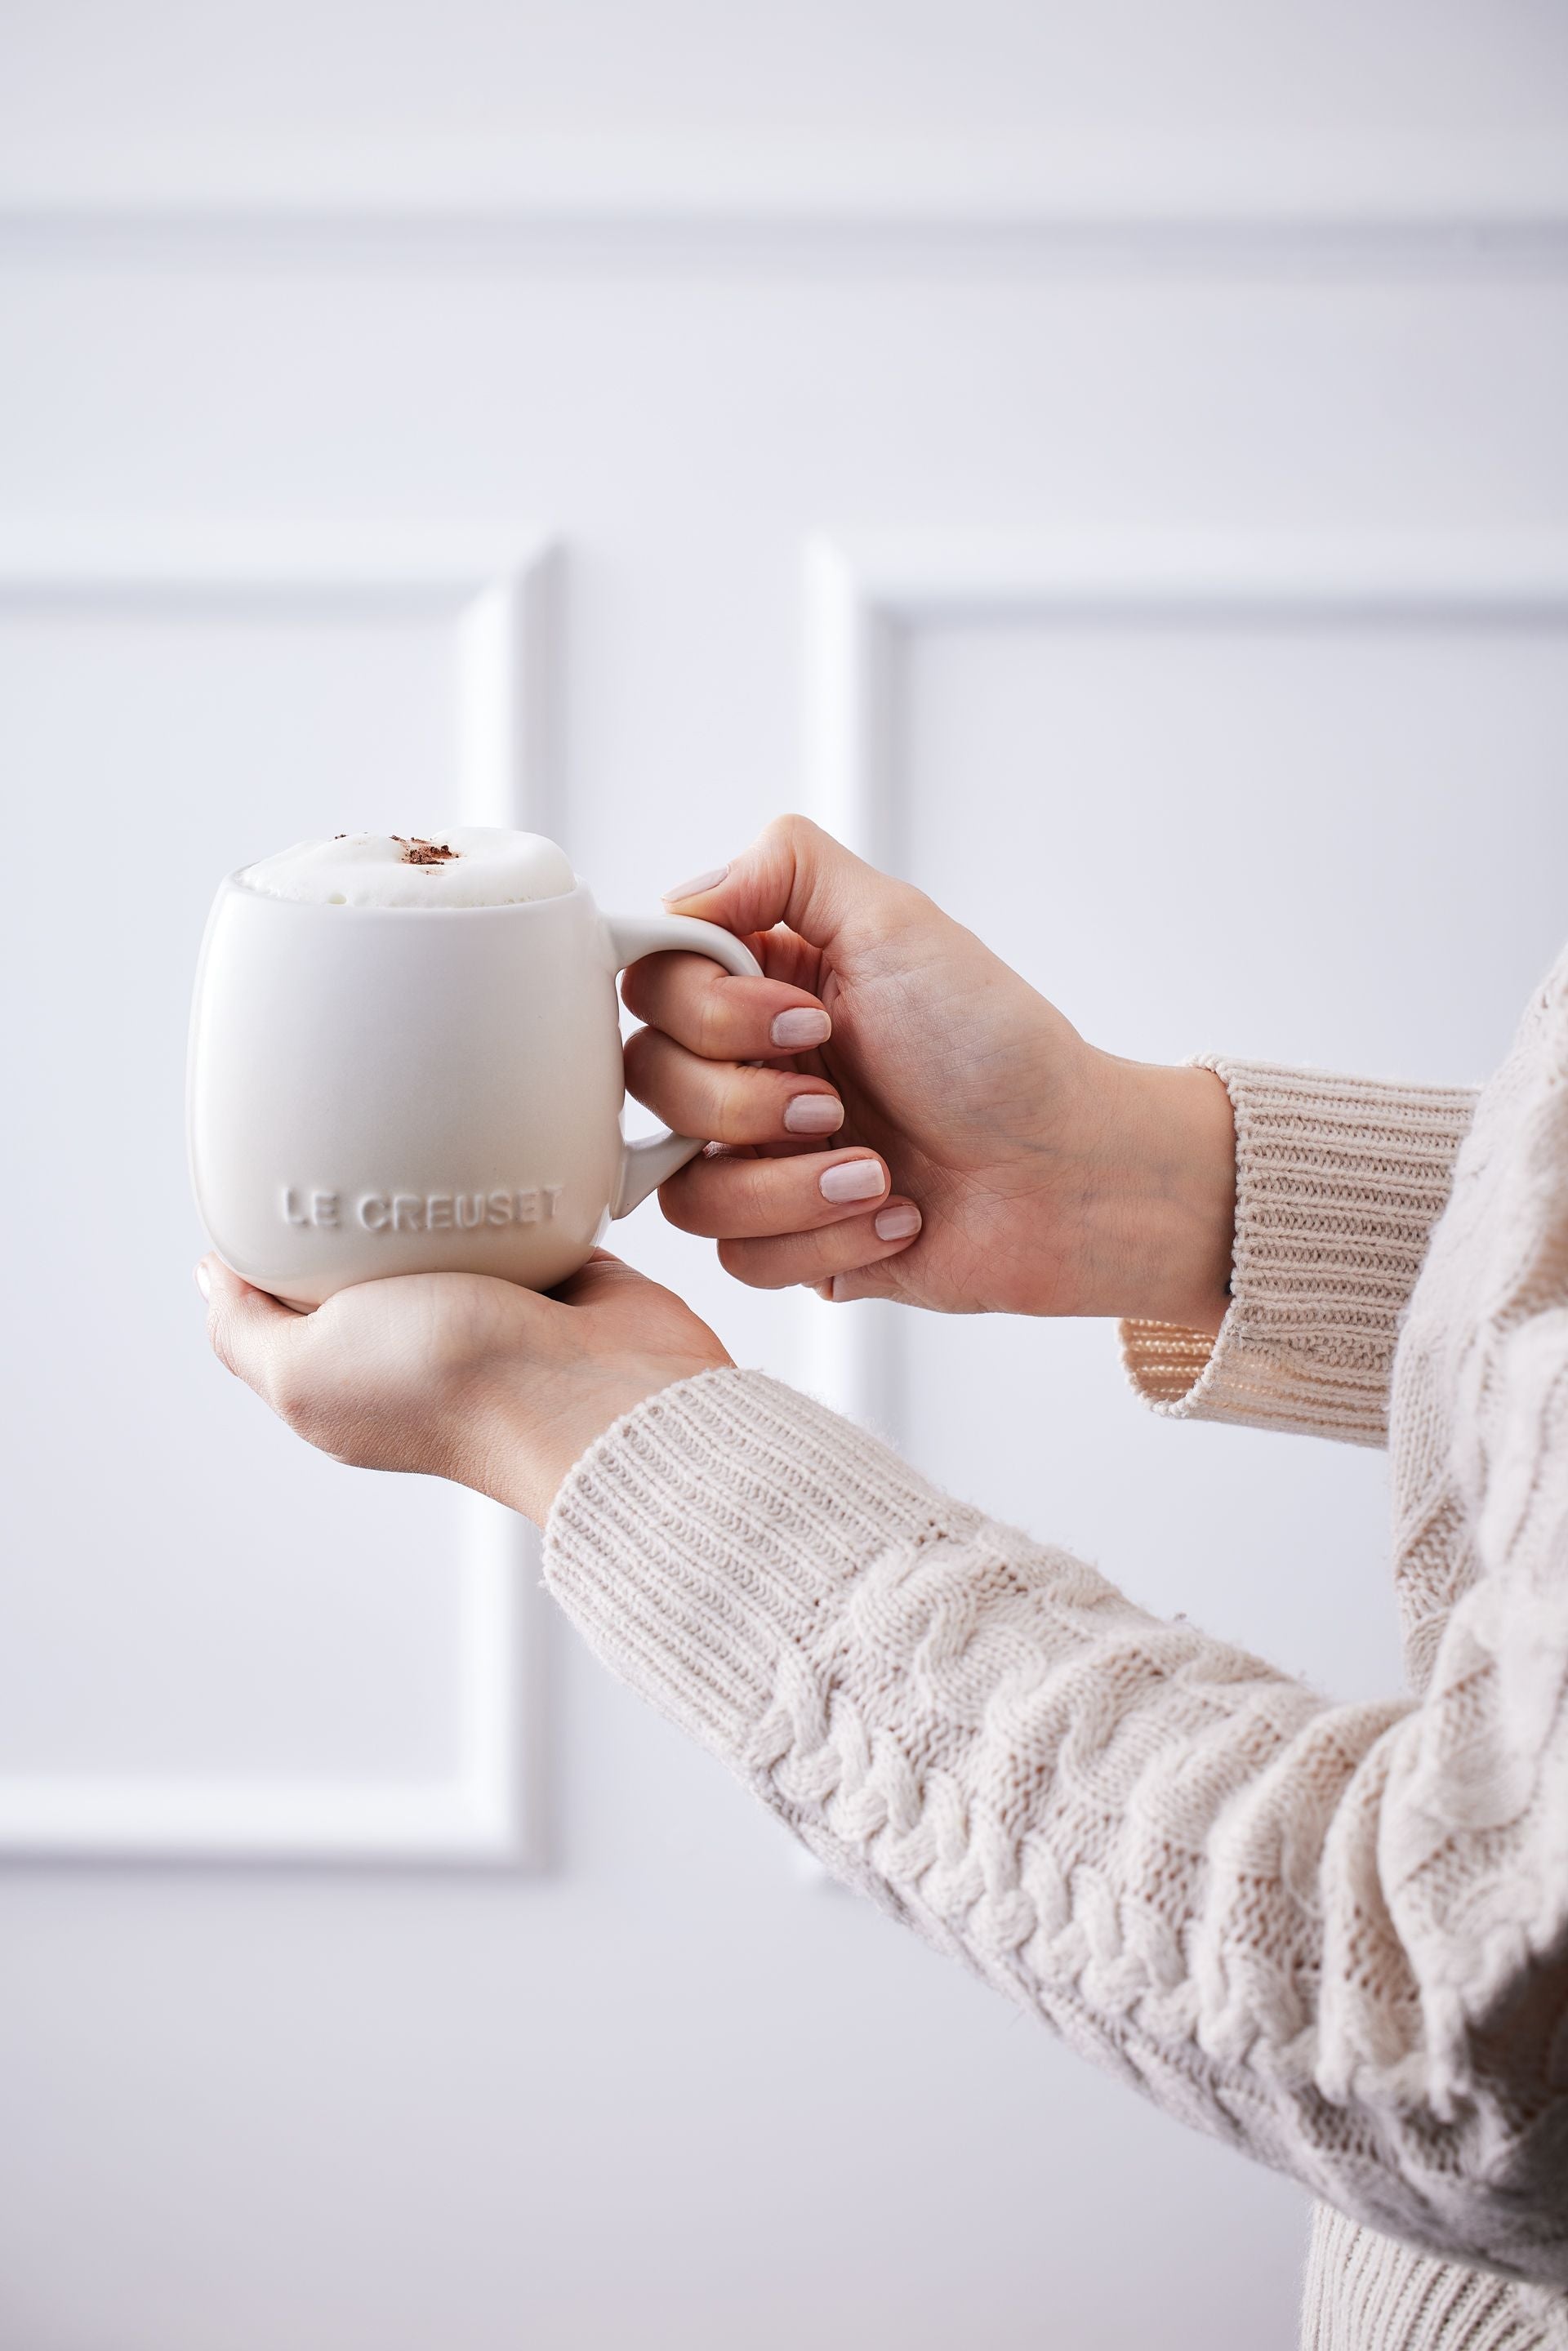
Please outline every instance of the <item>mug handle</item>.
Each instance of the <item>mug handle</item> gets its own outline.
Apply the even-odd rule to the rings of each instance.
[[[760,966],[741,940],[717,925],[695,918],[653,914],[603,917],[617,973],[649,953],[684,949],[706,955],[735,976],[761,977]],[[702,1140],[664,1132],[632,1141],[624,1139],[616,1193],[609,1210],[613,1219],[625,1216],[704,1147]]]

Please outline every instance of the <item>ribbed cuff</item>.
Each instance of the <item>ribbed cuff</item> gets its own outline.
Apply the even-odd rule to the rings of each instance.
[[[1405,1086],[1203,1055],[1197,1063],[1218,1073],[1231,1098],[1237,1134],[1237,1207],[1230,1308],[1217,1339],[1160,1323],[1129,1322],[1121,1326],[1124,1362],[1134,1387],[1162,1415],[1282,1428],[1371,1445],[1385,1443],[1388,1392],[1399,1322],[1452,1184],[1455,1159],[1470,1123],[1477,1096],[1472,1090]]]
[[[1546,2351],[1568,2342],[1568,2313],[1557,2290],[1523,2283],[1435,2256],[1380,2234],[1322,2202],[1316,2205],[1303,2286],[1301,2351]]]
[[[793,1652],[821,1660],[835,1640],[844,1602],[862,1568],[894,1546],[916,1548],[936,1535],[970,1532],[981,1514],[940,1494],[890,1450],[810,1398],[759,1372],[724,1368],[671,1386],[611,1426],[581,1458],[559,1490],[545,1529],[545,1581],[603,1661],[672,1719],[731,1761],[745,1760],[752,1732],[776,1694],[781,1658]]]

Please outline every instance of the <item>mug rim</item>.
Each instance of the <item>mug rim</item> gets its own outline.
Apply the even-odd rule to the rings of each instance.
[[[509,901],[488,905],[359,905],[318,899],[288,898],[249,885],[243,877],[249,868],[234,869],[223,878],[219,891],[233,890],[247,901],[287,909],[293,912],[357,917],[411,916],[424,921],[435,916],[515,915],[570,904],[591,894],[586,883],[575,876],[572,889],[533,899]]]

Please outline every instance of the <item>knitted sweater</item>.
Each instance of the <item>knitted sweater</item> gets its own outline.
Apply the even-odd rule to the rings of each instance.
[[[1480,1096],[1214,1061],[1236,1108],[1239,1189],[1232,1303],[1218,1341],[1145,1323],[1124,1332],[1132,1379],[1156,1409],[1392,1447],[1395,1560],[1410,1688],[1383,1704],[1336,1704],[1192,1625],[1150,1617],[1088,1565],[938,1492],[885,1446],[767,1375],[727,1369],[674,1385],[614,1426],[577,1463],[549,1522],[547,1579],[610,1666],[716,1750],[828,1865],[1170,2112],[1304,2183],[1318,2197],[1301,2337],[1312,2351],[1515,2351],[1568,2345],[1568,956],[1530,1008],[1510,1060]]]

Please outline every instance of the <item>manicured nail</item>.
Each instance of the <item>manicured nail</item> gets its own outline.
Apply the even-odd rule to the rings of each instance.
[[[843,1122],[844,1113],[842,1104],[834,1094],[802,1094],[792,1097],[785,1108],[782,1123],[789,1134],[804,1136],[823,1136],[837,1131]]]
[[[194,1269],[194,1280],[204,1300],[210,1299],[211,1281],[206,1265],[204,1260],[197,1263]]]
[[[777,1015],[770,1025],[770,1040],[779,1049],[790,1051],[806,1050],[826,1041],[831,1031],[831,1019],[825,1010],[813,1007],[790,1008]]]
[[[705,894],[716,888],[726,879],[730,870],[729,862],[726,862],[718,867],[706,872],[663,893],[664,904],[677,903]]]
[[[820,1192],[825,1200],[837,1204],[879,1197],[887,1187],[884,1172],[879,1161],[866,1157],[851,1161],[836,1163],[823,1171],[819,1180]]]
[[[904,1239],[918,1232],[923,1222],[921,1212],[912,1202],[889,1206],[874,1217],[874,1229],[878,1238],[885,1241]]]

